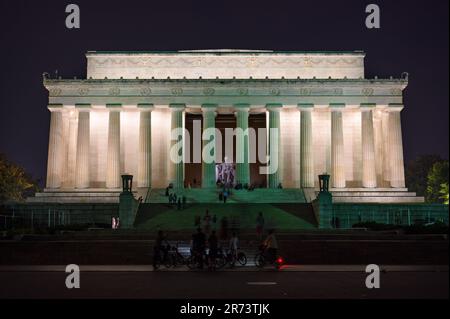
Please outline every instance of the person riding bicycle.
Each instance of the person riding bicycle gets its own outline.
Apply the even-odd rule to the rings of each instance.
[[[205,251],[206,237],[204,233],[202,232],[201,228],[197,228],[197,233],[193,234],[192,239],[192,248],[193,252],[198,260],[200,269],[204,268],[203,267],[203,258]]]
[[[230,256],[232,256],[233,260],[231,263],[232,267],[234,264],[234,262],[237,258],[238,251],[239,245],[239,240],[237,235],[235,231],[234,233],[233,231],[232,236],[229,242],[229,250]]]
[[[267,238],[265,239],[263,244],[268,257],[268,260],[272,263],[274,263],[276,259],[278,247],[277,238],[276,240],[275,234],[273,229],[270,229]]]
[[[157,235],[153,249],[153,266],[155,269],[157,265],[157,261],[161,259],[161,252],[163,255],[162,260],[166,260],[168,254],[169,244],[165,235],[163,231],[159,230],[157,234]]]

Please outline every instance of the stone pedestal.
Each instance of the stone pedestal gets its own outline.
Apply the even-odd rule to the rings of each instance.
[[[332,194],[329,192],[320,192],[317,197],[313,202],[313,209],[315,214],[319,229],[331,229],[332,227],[333,210],[332,199]]]
[[[120,229],[129,229],[133,228],[134,223],[139,203],[139,201],[135,199],[131,192],[121,192],[119,199],[119,209]]]

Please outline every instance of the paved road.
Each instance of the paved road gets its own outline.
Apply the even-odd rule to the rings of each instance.
[[[249,271],[245,270],[212,272],[188,271],[165,271],[153,272],[143,266],[130,267],[118,266],[105,266],[85,268],[81,267],[80,289],[67,289],[65,285],[66,274],[63,266],[34,268],[14,268],[0,267],[0,298],[174,298],[305,298],[449,298],[448,271],[440,267],[392,267],[381,273],[381,288],[369,290],[365,285],[366,274],[361,266],[345,266],[339,267],[321,266],[297,268],[291,267],[279,272],[271,271]]]

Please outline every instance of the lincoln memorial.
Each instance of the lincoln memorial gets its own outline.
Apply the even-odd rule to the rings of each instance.
[[[232,176],[232,184],[241,183],[255,188],[255,192],[299,195],[298,201],[312,201],[318,189],[318,174],[329,173],[331,190],[335,202],[400,203],[423,202],[422,198],[407,190],[405,183],[401,115],[408,108],[403,103],[403,91],[408,84],[407,76],[366,79],[364,67],[365,53],[360,51],[342,52],[283,52],[259,50],[193,50],[170,52],[87,52],[87,79],[61,79],[44,74],[43,83],[49,94],[48,108],[51,117],[50,124],[46,189],[29,200],[33,202],[117,202],[121,187],[121,174],[133,174],[136,193],[149,202],[159,199],[152,191],[165,189],[169,185],[181,193],[194,197],[216,192],[218,179]],[[230,155],[224,150],[207,164],[201,157],[202,148],[195,147],[195,139],[201,139],[201,132],[210,127],[224,134],[227,128],[254,129],[257,139],[266,139],[264,151],[278,162],[277,171],[262,175],[260,168],[266,165],[258,159],[250,161],[251,153],[259,148],[249,135],[234,140],[234,152]],[[183,160],[175,163],[170,156],[172,144],[182,141]],[[178,140],[171,139],[171,131],[182,127],[183,133]],[[272,135],[269,128],[277,129],[280,134]],[[245,159],[241,162],[236,162],[236,155]]]

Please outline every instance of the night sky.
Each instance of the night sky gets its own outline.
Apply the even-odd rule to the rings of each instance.
[[[438,154],[448,159],[449,131],[448,125],[449,115],[449,0],[411,1],[337,1],[309,0],[259,2],[209,1],[140,1],[134,0],[110,1],[44,1],[0,0],[0,54],[1,60],[0,85],[0,151],[22,166],[36,178],[45,179],[50,115],[47,106],[47,93],[42,84],[42,73],[58,71],[63,78],[85,77],[86,63],[84,53],[89,50],[110,50],[114,51],[143,50],[213,49],[226,48],[316,51],[362,50],[366,52],[366,76],[385,78],[391,76],[398,78],[404,70],[410,73],[409,85],[405,92],[405,108],[402,113],[403,135],[405,160],[410,160],[421,154]],[[81,29],[71,30],[65,28],[65,6],[70,3],[79,4],[81,11]],[[365,28],[365,5],[375,3],[381,7],[381,29],[377,30]]]

